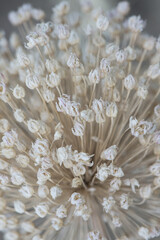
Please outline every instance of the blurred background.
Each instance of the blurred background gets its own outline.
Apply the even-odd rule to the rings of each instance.
[[[147,20],[147,24],[146,31],[152,35],[157,36],[155,37],[159,36],[160,26],[159,24],[160,20],[159,9],[160,11],[160,0],[127,0],[130,2],[131,6],[131,14],[141,15],[143,20]],[[44,9],[48,14],[48,16],[50,15],[52,11],[51,10],[54,5],[61,0],[0,0],[1,5],[0,10],[0,29],[4,29],[6,31],[7,35],[11,30],[11,26],[9,22],[7,17],[7,13],[12,10],[16,10],[18,6],[19,6],[23,3],[30,2],[35,7]],[[95,5],[96,6],[103,4],[104,5],[106,9],[114,7],[118,1],[119,0],[91,0]],[[76,5],[76,3],[80,0],[68,0],[70,1],[72,5]]]
[[[152,35],[156,37],[158,37],[160,32],[160,0],[128,0],[129,3],[130,1],[131,9],[131,15],[141,15],[142,19],[146,20],[147,22],[147,26],[145,30],[147,32]],[[57,3],[61,1],[59,0],[0,0],[1,5],[0,10],[0,30],[4,29],[8,37],[9,33],[14,30],[14,29],[9,22],[8,19],[7,15],[9,11],[13,10],[17,10],[17,7],[24,3],[31,3],[34,7],[41,8],[47,13],[48,19],[52,12],[52,7]],[[98,6],[102,5],[104,6],[106,10],[116,6],[116,3],[121,1],[115,0],[90,0],[95,3],[93,4],[98,7]],[[76,3],[80,0],[68,0],[70,1],[72,6],[76,5]],[[3,240],[1,233],[0,235],[0,240]],[[156,238],[155,240],[160,240],[160,238]]]

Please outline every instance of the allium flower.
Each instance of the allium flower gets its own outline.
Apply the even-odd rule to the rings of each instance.
[[[9,19],[13,25],[18,27],[20,34],[12,33],[8,42],[2,31],[0,37],[0,139],[0,229],[3,233],[5,240],[64,240],[137,240],[142,239],[149,240],[160,235],[160,202],[159,198],[160,182],[160,106],[158,102],[160,91],[160,40],[142,33],[146,23],[138,16],[133,16],[126,18],[130,7],[126,1],[120,2],[116,8],[108,12],[98,9],[94,9],[91,2],[85,0],[81,5],[82,10],[77,13],[71,10],[68,1],[61,2],[53,8],[53,14],[49,22],[44,22],[45,15],[42,10],[35,9],[29,4],[25,4],[16,11],[9,14]],[[84,24],[84,18],[88,23]]]

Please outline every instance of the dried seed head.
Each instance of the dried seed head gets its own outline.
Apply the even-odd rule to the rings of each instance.
[[[62,189],[58,188],[60,187],[54,186],[56,187],[52,187],[50,190],[50,193],[53,199],[55,199],[60,196],[61,196],[62,192]]]
[[[132,90],[135,86],[136,83],[134,78],[131,74],[127,76],[124,80],[124,85],[127,90]]]
[[[116,238],[116,240],[143,239],[152,239],[160,236],[160,230],[158,226],[158,214],[155,214],[159,206],[160,172],[160,126],[159,122],[160,112],[159,106],[160,46],[160,40],[146,34],[141,33],[145,26],[145,22],[138,16],[132,16],[125,20],[130,8],[129,3],[125,1],[120,2],[114,9],[106,12],[100,7],[95,9],[91,0],[80,0],[82,11],[73,11],[67,1],[61,2],[54,6],[50,21],[45,22],[45,14],[43,10],[34,8],[29,4],[25,4],[9,14],[10,23],[18,27],[21,35],[13,33],[8,42],[4,32],[0,30],[0,139],[0,226],[5,240],[17,240],[22,239],[43,240],[49,238],[63,239],[65,234],[66,239],[102,240]],[[111,231],[106,231],[106,223]],[[28,32],[26,37],[23,32]],[[26,38],[26,43],[21,42]]]

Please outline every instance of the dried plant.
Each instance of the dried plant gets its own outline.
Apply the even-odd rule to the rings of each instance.
[[[72,12],[68,2],[61,2],[53,8],[53,14],[50,22],[44,22],[45,13],[41,10],[35,9],[29,4],[25,4],[16,11],[9,13],[9,19],[13,25],[17,26],[20,36],[13,32],[8,42],[2,31],[0,35],[0,70],[1,74],[0,85],[0,135],[1,139],[0,148],[0,230],[4,232],[4,240],[30,239],[35,240],[105,240],[151,239],[160,235],[160,206],[159,202],[160,174],[160,107],[157,103],[160,91],[159,85],[160,73],[160,40],[142,33],[146,23],[138,16],[133,16],[126,18],[130,8],[127,2],[120,2],[116,8],[110,11],[106,12],[101,9],[94,9],[91,3],[86,0],[81,3],[81,12]],[[36,20],[42,23],[35,24]]]

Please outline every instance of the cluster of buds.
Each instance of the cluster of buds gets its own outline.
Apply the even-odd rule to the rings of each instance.
[[[18,240],[22,239],[37,240],[55,239],[102,240],[111,239],[120,240],[143,239],[147,240],[160,236],[160,231],[158,227],[159,215],[160,165],[160,107],[158,103],[160,91],[159,85],[160,71],[160,39],[142,33],[146,23],[138,16],[132,16],[126,17],[130,9],[129,2],[121,1],[114,9],[107,11],[99,8],[95,8],[91,0],[83,0],[78,3],[82,11],[72,11],[68,1],[62,1],[53,7],[51,19],[45,22],[45,15],[43,10],[33,8],[30,4],[25,4],[8,14],[10,22],[19,29],[21,38],[17,33],[13,33],[7,41],[4,31],[0,31],[0,180],[0,229],[3,233],[5,240]],[[26,38],[24,45],[21,40]]]

